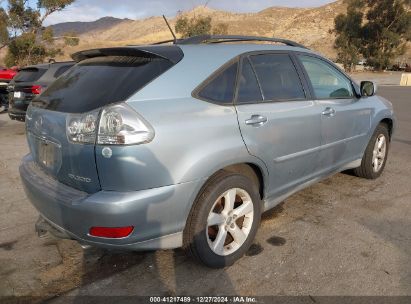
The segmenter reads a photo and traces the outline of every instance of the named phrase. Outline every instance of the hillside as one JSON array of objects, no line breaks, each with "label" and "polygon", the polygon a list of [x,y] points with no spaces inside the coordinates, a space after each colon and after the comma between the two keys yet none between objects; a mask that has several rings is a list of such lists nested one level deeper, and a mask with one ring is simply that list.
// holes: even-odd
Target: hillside
[{"label": "hillside", "polygon": [[[337,56],[333,46],[335,38],[332,32],[334,25],[334,19],[337,15],[346,11],[346,7],[342,0],[338,0],[330,4],[314,8],[297,8],[271,7],[256,13],[235,13],[202,7],[198,7],[182,15],[187,16],[211,16],[214,24],[222,22],[228,24],[229,34],[253,35],[284,38],[290,39],[303,44],[333,59]],[[80,45],[73,47],[62,46],[65,54],[56,59],[63,60],[70,58],[70,54],[80,50],[93,48],[135,44],[143,44],[157,42],[163,40],[171,39],[172,37],[159,11],[159,16],[139,20],[121,19],[110,17],[105,17],[93,22],[73,22],[57,24],[52,26],[57,36],[69,31],[74,31],[78,33],[80,38]],[[173,29],[177,18],[173,18],[169,20]],[[408,47],[407,58],[411,56],[411,48]]]},{"label": "hillside", "polygon": [[[272,7],[256,13],[235,13],[199,7],[185,13],[186,16],[211,16],[214,24],[221,22],[227,23],[229,27],[229,34],[256,35],[262,36],[287,38],[306,45],[331,57],[335,57],[335,52],[333,48],[334,36],[330,32],[334,25],[334,19],[337,14],[345,11],[345,4],[340,0],[327,5],[315,8],[294,8]],[[87,31],[80,34],[80,44],[75,47],[66,47],[64,59],[70,54],[79,50],[100,47],[133,44],[149,43],[172,38],[161,16],[138,20],[123,20],[117,24],[106,27],[102,27]],[[172,18],[170,22],[173,28],[177,18]],[[65,30],[74,30],[66,26]]]},{"label": "hillside", "polygon": [[116,25],[119,25],[120,23],[128,21],[130,19],[120,19],[112,17],[104,17],[95,21],[89,22],[68,22],[56,24],[50,26],[53,30],[55,36],[60,36],[65,33],[73,31],[78,34],[84,34],[91,31],[106,30]]},{"label": "hillside", "polygon": [[[327,5],[315,8],[295,8],[271,7],[257,13],[249,13],[245,14],[214,10],[209,8],[199,7],[183,14],[187,16],[211,16],[214,24],[221,22],[228,23],[229,34],[256,35],[260,36],[288,38],[304,44],[329,56],[336,57],[333,48],[334,36],[329,32],[334,26],[334,19],[337,14],[345,11],[345,4],[341,0]],[[148,43],[167,39],[171,36],[161,16],[138,20],[124,20],[112,26],[88,31],[80,35],[80,45],[73,48],[66,48],[66,55],[75,51],[88,48],[129,44]],[[176,18],[172,18],[169,23],[174,27]]]}]

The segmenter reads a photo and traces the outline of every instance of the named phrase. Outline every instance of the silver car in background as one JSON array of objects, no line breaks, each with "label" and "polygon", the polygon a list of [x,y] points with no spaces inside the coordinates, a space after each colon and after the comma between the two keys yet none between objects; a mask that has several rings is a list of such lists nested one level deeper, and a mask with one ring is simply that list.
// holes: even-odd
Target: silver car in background
[{"label": "silver car in background", "polygon": [[[83,51],[73,55],[76,65],[52,84],[49,88],[33,101],[27,112],[26,125],[30,154],[23,159],[20,171],[27,196],[40,213],[36,228],[40,235],[48,231],[60,237],[78,240],[82,244],[127,250],[145,250],[183,247],[199,261],[210,267],[224,267],[232,264],[243,255],[253,242],[263,212],[275,206],[293,193],[337,172],[352,168],[359,177],[374,179],[381,174],[386,163],[389,145],[395,126],[395,120],[391,103],[376,94],[376,86],[371,82],[364,82],[359,86],[327,59],[294,42],[282,39],[240,36],[200,36],[178,41],[173,44],[109,48]],[[272,44],[246,44],[224,43],[240,41],[268,41]]]}]

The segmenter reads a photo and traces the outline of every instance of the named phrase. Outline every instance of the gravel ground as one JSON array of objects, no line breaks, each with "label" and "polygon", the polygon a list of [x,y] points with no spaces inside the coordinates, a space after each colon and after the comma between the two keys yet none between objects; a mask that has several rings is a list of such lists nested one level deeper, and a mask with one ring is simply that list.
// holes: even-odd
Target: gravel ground
[{"label": "gravel ground", "polygon": [[385,86],[396,86],[400,85],[401,79],[403,72],[396,72],[390,71],[380,72],[365,71],[361,72],[357,72],[351,73],[351,75],[357,82],[361,82],[363,80],[367,80],[376,82],[378,85]]},{"label": "gravel ground", "polygon": [[0,255],[0,295],[38,296],[37,300],[51,298],[51,302],[62,302],[61,294],[78,295],[235,295],[411,295],[411,122],[411,88],[397,87],[382,87],[380,93],[393,101],[399,120],[399,129],[394,138],[386,170],[380,179],[372,181],[357,178],[348,174],[339,174],[294,195],[273,210],[265,214],[254,244],[246,256],[229,269],[211,270],[195,264],[179,250],[136,253],[111,252],[93,248],[84,251],[75,241],[57,240],[51,237],[40,239],[34,234],[34,224],[38,215],[24,196],[18,174],[18,165],[21,158],[28,152],[23,124],[9,120],[6,114],[0,115]]}]

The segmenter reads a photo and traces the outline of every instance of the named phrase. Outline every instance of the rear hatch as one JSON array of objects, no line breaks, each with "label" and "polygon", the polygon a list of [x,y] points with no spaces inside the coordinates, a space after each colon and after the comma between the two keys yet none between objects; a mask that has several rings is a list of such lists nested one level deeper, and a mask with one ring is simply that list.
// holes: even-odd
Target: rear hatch
[{"label": "rear hatch", "polygon": [[28,67],[20,70],[8,87],[9,99],[10,108],[13,108],[17,110],[25,111],[28,105],[35,96],[41,92],[41,87],[36,84],[36,83],[44,74],[47,71],[48,65],[43,65],[36,67]]},{"label": "rear hatch", "polygon": [[159,47],[133,48],[115,48],[87,51],[72,55],[79,63],[49,86],[40,96],[34,99],[27,113],[26,124],[29,147],[35,162],[47,172],[61,182],[74,188],[91,193],[101,190],[95,160],[95,141],[88,144],[72,142],[67,135],[67,123],[75,115],[87,113],[92,113],[97,117],[102,108],[107,105],[124,101],[147,84],[170,68],[183,57],[180,49],[181,56],[176,56],[176,50],[169,52],[165,52]]}]

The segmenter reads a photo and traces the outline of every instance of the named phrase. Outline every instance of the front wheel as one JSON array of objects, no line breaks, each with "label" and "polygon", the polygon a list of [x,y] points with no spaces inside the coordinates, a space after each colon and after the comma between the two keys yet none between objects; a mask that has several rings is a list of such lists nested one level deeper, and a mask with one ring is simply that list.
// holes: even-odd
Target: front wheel
[{"label": "front wheel", "polygon": [[191,254],[196,259],[207,266],[214,268],[219,268],[232,265],[237,260],[242,257],[251,245],[257,231],[260,222],[261,214],[261,201],[258,188],[248,177],[238,174],[225,172],[220,172],[208,182],[201,192],[196,201],[191,212],[185,231],[184,240],[184,246]]},{"label": "front wheel", "polygon": [[357,176],[369,179],[375,179],[379,177],[382,173],[385,167],[387,159],[389,147],[389,133],[388,128],[386,124],[381,124],[377,126],[377,127],[367,147],[362,160],[360,167],[354,169],[354,172]]}]

